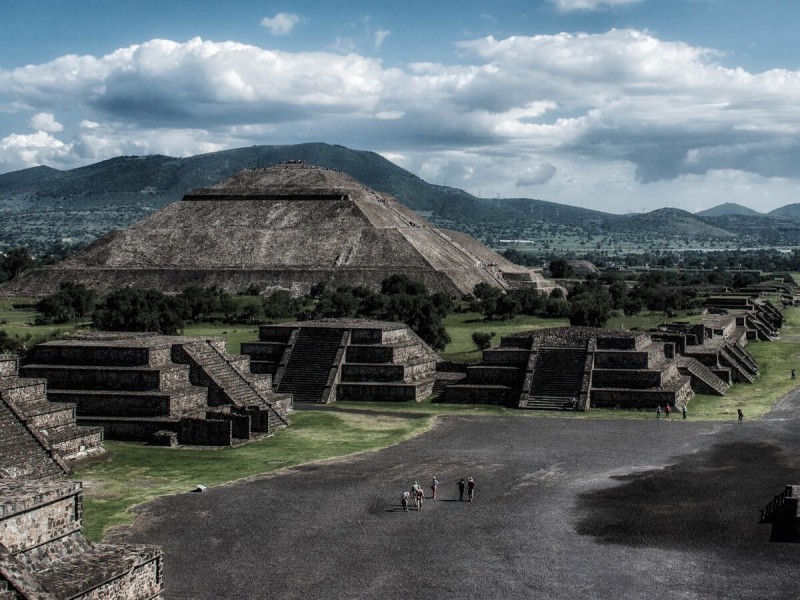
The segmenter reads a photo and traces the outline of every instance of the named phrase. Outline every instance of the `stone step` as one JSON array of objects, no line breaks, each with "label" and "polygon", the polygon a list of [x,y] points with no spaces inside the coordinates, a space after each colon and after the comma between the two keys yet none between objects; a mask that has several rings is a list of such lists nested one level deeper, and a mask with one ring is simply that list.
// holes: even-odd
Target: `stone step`
[{"label": "stone step", "polygon": [[0,396],[8,399],[17,405],[21,410],[28,404],[36,404],[46,399],[47,385],[46,379],[42,378],[15,377],[6,378],[0,379]]},{"label": "stone step", "polygon": [[75,404],[79,417],[94,415],[99,416],[113,416],[121,414],[136,415],[147,417],[158,416],[177,416],[205,408],[207,404],[207,390],[204,386],[188,386],[167,392],[157,391],[72,390],[52,389],[48,393],[51,399]]}]

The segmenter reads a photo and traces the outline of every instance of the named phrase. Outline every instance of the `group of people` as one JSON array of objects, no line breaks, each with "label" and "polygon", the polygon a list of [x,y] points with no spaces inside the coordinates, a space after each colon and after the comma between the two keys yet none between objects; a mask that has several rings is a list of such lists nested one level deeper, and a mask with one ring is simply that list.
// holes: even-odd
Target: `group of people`
[{"label": "group of people", "polygon": [[[673,412],[673,407],[668,402],[663,412],[668,420]],[[687,419],[687,407],[685,403],[681,406],[681,410],[683,419]],[[662,415],[662,409],[659,403],[656,410],[656,418],[660,419]]]},{"label": "group of people", "polygon": [[[404,512],[408,512],[409,508],[409,504],[412,500],[417,511],[422,510],[423,502],[425,497],[423,488],[416,480],[409,491],[405,491],[401,496],[401,502]],[[465,481],[462,477],[457,484],[459,491],[459,501],[463,501],[465,489],[467,491],[468,497],[468,501],[472,501],[474,497],[475,483],[474,478],[470,477]],[[431,482],[431,498],[437,500],[439,482],[434,475]]]}]

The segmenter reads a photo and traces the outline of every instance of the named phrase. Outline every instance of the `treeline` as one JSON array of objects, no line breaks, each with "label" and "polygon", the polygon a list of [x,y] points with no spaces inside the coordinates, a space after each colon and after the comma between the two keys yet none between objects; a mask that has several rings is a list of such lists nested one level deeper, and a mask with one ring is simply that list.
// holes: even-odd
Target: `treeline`
[{"label": "treeline", "polygon": [[394,275],[382,281],[380,291],[374,291],[364,286],[328,288],[325,284],[313,285],[308,295],[293,298],[287,290],[277,290],[265,295],[259,295],[260,289],[252,287],[237,297],[215,286],[188,288],[178,295],[169,295],[153,289],[126,288],[114,291],[103,297],[83,284],[63,282],[57,292],[36,302],[37,324],[64,323],[90,318],[97,329],[111,331],[150,331],[165,334],[178,334],[187,323],[214,321],[249,324],[286,319],[307,320],[325,318],[367,318],[405,323],[432,347],[442,350],[450,340],[441,320],[453,309],[453,302],[445,293],[430,294],[424,285],[403,275]]},{"label": "treeline", "polygon": [[585,253],[565,252],[560,253],[528,251],[509,248],[501,252],[504,257],[514,263],[526,266],[535,267],[550,265],[554,262],[573,260],[586,260],[601,268],[607,263],[623,264],[629,267],[644,267],[670,269],[694,269],[728,271],[761,271],[767,273],[800,271],[800,250],[795,249],[790,252],[784,252],[773,248],[749,250],[695,251],[674,252],[668,251],[611,254],[592,252]]}]

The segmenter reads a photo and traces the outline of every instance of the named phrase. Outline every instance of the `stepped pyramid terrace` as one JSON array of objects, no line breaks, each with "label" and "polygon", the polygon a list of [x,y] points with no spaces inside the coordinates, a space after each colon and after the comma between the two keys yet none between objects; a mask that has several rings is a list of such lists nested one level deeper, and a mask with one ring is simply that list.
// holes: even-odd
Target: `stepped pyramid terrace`
[{"label": "stepped pyramid terrace", "polygon": [[161,597],[163,562],[161,550],[156,546],[96,544],[88,542],[81,533],[83,510],[83,491],[81,482],[66,480],[67,467],[43,437],[32,426],[28,417],[19,410],[19,398],[10,401],[0,394],[0,598],[11,600],[25,599],[52,600],[70,599],[145,600]]},{"label": "stepped pyramid terrace", "polygon": [[226,351],[224,338],[165,336],[143,333],[97,333],[35,345],[20,371],[21,375],[47,382],[47,396],[53,406],[71,402],[76,407],[78,424],[98,428],[110,439],[131,439],[166,445],[184,444],[230,446],[257,439],[287,425],[292,403],[291,395],[274,393],[270,375],[255,375],[250,372],[248,356],[230,356]]},{"label": "stepped pyramid terrace", "polygon": [[43,379],[24,378],[19,376],[19,358],[13,355],[0,355],[0,396],[7,405],[11,406],[50,451],[66,463],[70,464],[88,457],[96,457],[106,453],[103,444],[103,428],[78,426],[76,422],[76,407],[74,403],[49,401],[47,395],[47,382]]},{"label": "stepped pyramid terrace", "polygon": [[487,402],[528,409],[565,409],[586,410],[591,407],[612,407],[653,409],[656,405],[681,407],[693,399],[692,377],[680,372],[673,345],[654,341],[645,333],[578,327],[565,327],[530,331],[504,336],[498,348],[484,350],[482,364],[467,368],[466,378],[447,387],[444,397],[445,402]]},{"label": "stepped pyramid terrace", "polygon": [[276,390],[281,393],[291,393],[296,401],[327,403],[337,400],[368,401],[420,401],[432,394],[438,355],[405,324],[355,319],[322,319],[322,320],[273,325],[262,325],[259,329],[259,342],[242,343],[242,353],[250,356],[251,371],[273,374]]},{"label": "stepped pyramid terrace", "polygon": [[56,292],[61,282],[82,283],[101,292],[132,286],[177,293],[191,286],[217,286],[234,293],[255,285],[262,289],[285,288],[296,294],[306,293],[313,284],[378,286],[383,279],[394,274],[404,274],[425,284],[429,290],[458,296],[469,293],[481,282],[506,290],[532,287],[546,292],[557,286],[530,269],[512,263],[466,234],[437,228],[387,194],[378,193],[341,172],[295,162],[244,171],[210,188],[196,190],[126,229],[107,234],[82,251],[53,266],[32,270],[0,287],[0,294],[11,296],[41,296]]}]

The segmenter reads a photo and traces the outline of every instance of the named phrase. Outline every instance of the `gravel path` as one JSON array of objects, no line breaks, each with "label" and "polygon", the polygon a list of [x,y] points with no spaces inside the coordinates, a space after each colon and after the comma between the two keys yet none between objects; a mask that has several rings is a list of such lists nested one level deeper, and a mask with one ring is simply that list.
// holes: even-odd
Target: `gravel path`
[{"label": "gravel path", "polygon": [[[684,599],[786,598],[796,594],[800,577],[800,544],[769,544],[770,525],[757,525],[759,510],[788,483],[800,483],[800,391],[795,390],[761,421],[698,423],[666,420],[630,421],[497,417],[444,417],[432,431],[397,446],[332,462],[294,468],[285,472],[208,490],[163,498],[140,507],[140,516],[121,541],[162,544],[165,554],[165,600],[218,598],[431,600],[436,598],[515,599],[545,598]],[[427,489],[432,475],[441,482],[439,500],[426,499],[422,512],[402,512],[398,496],[416,480]],[[456,481],[471,475],[477,482],[475,502],[459,502]]]}]

